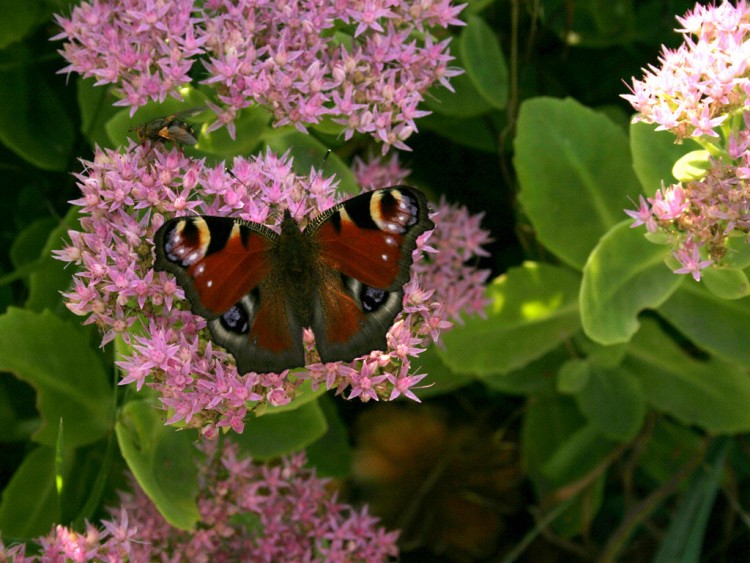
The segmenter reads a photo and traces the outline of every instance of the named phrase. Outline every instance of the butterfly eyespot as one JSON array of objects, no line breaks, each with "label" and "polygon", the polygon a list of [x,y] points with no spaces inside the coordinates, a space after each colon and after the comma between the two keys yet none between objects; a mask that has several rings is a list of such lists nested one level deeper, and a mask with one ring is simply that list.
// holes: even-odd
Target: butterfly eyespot
[{"label": "butterfly eyespot", "polygon": [[360,292],[360,297],[363,309],[369,313],[377,310],[387,301],[388,295],[387,291],[382,290],[362,285]]},{"label": "butterfly eyespot", "polygon": [[228,331],[238,334],[247,334],[249,331],[249,319],[245,309],[238,305],[234,305],[220,317],[220,323]]}]

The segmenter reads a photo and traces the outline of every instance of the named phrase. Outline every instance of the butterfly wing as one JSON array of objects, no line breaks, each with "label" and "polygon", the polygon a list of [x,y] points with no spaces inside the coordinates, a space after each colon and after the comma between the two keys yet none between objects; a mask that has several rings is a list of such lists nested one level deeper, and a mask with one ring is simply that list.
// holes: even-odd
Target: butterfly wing
[{"label": "butterfly wing", "polygon": [[322,361],[350,360],[376,349],[386,349],[386,334],[396,316],[402,310],[403,285],[408,279],[417,238],[425,231],[435,226],[428,216],[426,199],[422,191],[402,185],[365,193],[345,201],[321,214],[304,231],[319,250],[320,262],[319,302],[315,308],[312,325],[318,350]]},{"label": "butterfly wing", "polygon": [[279,235],[262,225],[221,217],[185,217],[168,220],[157,232],[154,239],[156,251],[155,270],[173,272],[191,303],[193,312],[206,318],[214,340],[228,350],[236,359],[240,373],[279,371],[291,367],[304,365],[304,351],[302,343],[302,328],[296,320],[277,281],[278,273],[272,258]]}]

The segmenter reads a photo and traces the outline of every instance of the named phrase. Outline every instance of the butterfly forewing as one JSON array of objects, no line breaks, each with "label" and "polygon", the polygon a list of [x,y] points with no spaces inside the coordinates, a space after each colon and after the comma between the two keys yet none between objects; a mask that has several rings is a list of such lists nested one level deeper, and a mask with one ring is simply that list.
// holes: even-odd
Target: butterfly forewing
[{"label": "butterfly forewing", "polygon": [[421,191],[405,186],[398,186],[365,193],[348,200],[325,212],[313,221],[305,232],[320,245],[321,259],[332,268],[368,286],[392,291],[399,290],[408,279],[417,237],[425,231],[435,226],[428,217],[426,200]]}]

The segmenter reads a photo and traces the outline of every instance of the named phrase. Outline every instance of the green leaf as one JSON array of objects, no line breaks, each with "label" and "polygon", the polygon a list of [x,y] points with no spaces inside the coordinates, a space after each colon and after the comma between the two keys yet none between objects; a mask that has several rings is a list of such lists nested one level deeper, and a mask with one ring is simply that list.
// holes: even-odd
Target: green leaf
[{"label": "green leaf", "polygon": [[317,402],[308,402],[295,410],[276,413],[270,413],[247,421],[243,434],[232,438],[256,460],[266,460],[300,450],[312,444],[326,433],[327,429],[326,416]]},{"label": "green leaf", "polygon": [[667,131],[655,131],[657,125],[640,122],[633,122],[630,127],[630,148],[632,153],[634,170],[639,179],[644,192],[649,196],[653,196],[656,190],[660,188],[662,182],[667,186],[677,181],[672,174],[674,164],[687,153],[700,147],[693,139],[686,139],[680,144],[675,144],[675,136]]},{"label": "green leaf", "polygon": [[419,373],[428,374],[419,385],[424,387],[412,391],[421,399],[447,394],[470,383],[476,379],[473,375],[459,371],[453,371],[443,360],[436,346],[431,346],[412,363]]},{"label": "green leaf", "polygon": [[724,266],[728,268],[743,269],[750,267],[750,244],[747,243],[747,236],[738,232],[729,233],[728,239],[726,241],[727,252],[722,261]]},{"label": "green leaf", "polygon": [[4,49],[13,43],[21,40],[32,32],[36,25],[45,20],[47,16],[46,7],[41,3],[36,1],[20,2],[16,0],[0,0],[0,49]]},{"label": "green leaf", "polygon": [[37,393],[37,406],[44,423],[32,437],[35,441],[52,447],[56,442],[58,425],[61,417],[65,421],[67,447],[73,448],[99,440],[111,428],[112,420],[112,391],[99,356],[90,346],[86,333],[77,326],[63,321],[48,311],[39,314],[24,309],[10,308],[0,319],[0,371],[9,371],[34,387]]},{"label": "green leaf", "polygon": [[521,267],[512,268],[488,287],[487,293],[492,302],[487,311],[487,318],[473,317],[466,319],[464,325],[456,326],[441,337],[446,348],[438,352],[449,367],[457,371],[482,375],[505,373],[515,370],[540,357],[574,334],[580,327],[577,300],[579,277],[564,269],[540,263],[525,262]]},{"label": "green leaf", "polygon": [[[79,77],[76,82],[78,104],[81,115],[80,131],[92,147],[97,145],[101,147],[112,146],[112,141],[107,132],[107,123],[116,115],[121,114],[125,117],[130,113],[112,104],[117,100],[111,93],[111,89],[95,85],[96,79]],[[123,141],[127,133],[123,132]]]},{"label": "green leaf", "polygon": [[241,111],[235,122],[236,133],[234,139],[230,136],[228,130],[224,127],[210,133],[206,132],[208,123],[204,124],[199,136],[196,148],[201,151],[215,155],[228,161],[233,157],[238,155],[249,154],[258,147],[269,126],[271,115],[266,109],[260,106],[252,106]]},{"label": "green leaf", "polygon": [[540,5],[545,15],[544,20],[545,26],[557,33],[566,44],[577,47],[601,48],[632,41],[637,31],[632,0],[578,0],[573,8],[563,0],[546,0]]},{"label": "green leaf", "polygon": [[[449,90],[439,83],[432,86],[426,94],[424,103],[427,108],[439,114],[454,117],[474,117],[487,113],[493,109],[492,105],[478,92],[471,78],[466,73],[451,77],[450,84],[454,91]],[[457,52],[452,53],[456,58],[451,64],[460,68],[464,66],[460,48]]]},{"label": "green leaf", "polygon": [[198,489],[196,459],[196,453],[193,445],[196,435],[191,431],[179,431],[164,425],[157,410],[144,399],[125,403],[115,428],[121,452],[139,485],[153,502],[159,511],[171,525],[183,530],[192,530],[200,518],[196,500]]},{"label": "green leaf", "polygon": [[750,348],[740,335],[750,334],[750,299],[728,300],[717,297],[697,283],[690,279],[657,310],[662,315],[697,346],[730,362],[737,362],[746,367],[750,367]]},{"label": "green leaf", "polygon": [[10,249],[10,258],[14,267],[19,268],[19,267],[32,262],[38,258],[49,236],[50,231],[57,225],[57,221],[49,216],[48,218],[38,219],[29,224],[16,236]]},{"label": "green leaf", "polygon": [[562,365],[557,378],[557,389],[560,393],[573,395],[582,391],[588,384],[591,377],[591,370],[587,361],[579,359],[573,359]]},{"label": "green leaf", "polygon": [[325,434],[306,448],[308,463],[316,468],[318,475],[343,479],[351,473],[353,454],[349,439],[348,429],[336,408],[334,400],[327,395],[323,395],[317,402],[326,419],[327,429]]},{"label": "green leaf", "polygon": [[464,146],[490,153],[498,153],[498,138],[495,132],[491,129],[487,119],[483,116],[479,117],[454,117],[435,112],[422,118],[419,123],[420,127],[434,132],[449,140]]},{"label": "green leaf", "polygon": [[42,74],[33,54],[19,44],[15,44],[0,52],[0,99],[5,100],[0,106],[0,141],[9,149],[34,166],[45,170],[62,171],[67,169],[72,153],[75,134],[73,125],[60,99],[48,83],[48,78]]},{"label": "green leaf", "polygon": [[701,275],[701,279],[705,288],[712,294],[720,299],[729,300],[740,299],[748,296],[750,289],[750,283],[745,272],[741,270],[732,268],[706,268]]},{"label": "green leaf", "polygon": [[617,446],[616,442],[605,439],[592,425],[586,425],[578,428],[572,433],[556,448],[551,456],[546,460],[541,468],[543,475],[559,486],[571,483],[585,476],[604,460],[607,455]]},{"label": "green leaf", "polygon": [[680,158],[673,166],[672,174],[679,182],[686,182],[700,180],[706,176],[707,171],[711,168],[710,158],[710,154],[707,150],[701,149],[691,151]]},{"label": "green leaf", "polygon": [[590,255],[584,267],[580,298],[581,318],[584,330],[589,338],[601,344],[608,345],[627,342],[638,329],[638,314],[644,309],[657,307],[666,301],[682,282],[684,278],[673,273],[665,266],[664,260],[669,254],[669,247],[649,243],[640,231],[629,227],[631,220],[625,220],[603,236]]},{"label": "green leaf", "polygon": [[655,322],[644,320],[641,329],[632,339],[628,354],[622,366],[639,379],[647,400],[654,408],[669,414],[685,424],[698,426],[712,433],[734,433],[750,431],[750,380],[744,370],[720,360],[699,361],[690,357],[659,329]]},{"label": "green leaf", "polygon": [[573,395],[580,409],[595,430],[606,438],[625,441],[632,439],[640,430],[644,422],[646,411],[646,400],[638,379],[622,368],[606,369],[580,360],[571,363],[570,367],[560,373],[559,391]]},{"label": "green leaf", "polygon": [[563,261],[580,270],[600,237],[625,217],[623,209],[636,199],[641,187],[629,162],[628,140],[622,130],[606,117],[569,99],[536,98],[522,103],[518,121],[518,132],[514,143],[516,151],[514,162],[521,188],[519,199],[535,228],[540,241]]},{"label": "green leaf", "polygon": [[674,476],[675,468],[685,466],[696,453],[701,449],[702,439],[694,430],[674,422],[667,417],[657,417],[653,431],[650,435],[642,455],[639,460],[639,468],[643,469],[655,482],[662,483]]},{"label": "green leaf", "polygon": [[53,447],[42,446],[34,449],[25,458],[13,475],[3,492],[0,508],[0,530],[2,530],[4,539],[37,537],[48,533],[52,525],[59,520],[60,515],[58,497],[55,485],[55,453]]},{"label": "green leaf", "polygon": [[263,139],[272,151],[280,155],[289,151],[294,158],[293,168],[296,173],[302,175],[310,175],[312,167],[326,176],[335,175],[339,183],[339,190],[344,193],[351,194],[360,194],[360,188],[350,167],[346,164],[334,153],[329,153],[328,148],[312,136],[302,133],[291,127],[277,129],[267,129]]},{"label": "green leaf", "polygon": [[718,438],[711,446],[704,462],[692,476],[685,492],[681,498],[666,534],[660,543],[659,548],[653,560],[654,563],[670,563],[676,561],[683,563],[700,562],[701,558],[703,540],[708,530],[708,524],[724,472],[724,468],[729,438]]},{"label": "green leaf", "polygon": [[516,395],[529,395],[549,389],[551,390],[555,375],[563,364],[569,359],[570,355],[565,346],[561,345],[539,358],[519,369],[503,374],[495,374],[483,376],[481,381],[494,390],[504,393]]},{"label": "green leaf", "polygon": [[480,95],[495,108],[504,109],[507,104],[509,92],[509,82],[507,66],[500,45],[491,28],[480,16],[470,15],[467,19],[467,24],[461,32],[459,39],[459,46],[466,71]]},{"label": "green leaf", "polygon": [[72,314],[64,305],[60,296],[60,292],[68,290],[72,285],[72,278],[73,268],[58,260],[53,257],[52,251],[61,249],[70,241],[67,234],[69,230],[80,228],[78,208],[72,206],[68,211],[64,219],[49,233],[44,246],[40,254],[42,260],[29,278],[29,294],[25,304],[25,308],[39,312],[48,309],[60,316],[71,319],[76,318],[76,322],[80,324],[80,318]]},{"label": "green leaf", "polygon": [[[572,400],[558,394],[540,394],[528,403],[528,407],[521,431],[521,447],[522,463],[527,469],[538,496],[543,498],[556,489],[568,485],[584,476],[596,467],[616,444],[603,438],[590,427],[585,426],[585,422]],[[577,497],[575,502],[554,525],[558,532],[568,537],[581,532],[585,525],[597,512],[603,500],[604,473],[589,488]]]}]

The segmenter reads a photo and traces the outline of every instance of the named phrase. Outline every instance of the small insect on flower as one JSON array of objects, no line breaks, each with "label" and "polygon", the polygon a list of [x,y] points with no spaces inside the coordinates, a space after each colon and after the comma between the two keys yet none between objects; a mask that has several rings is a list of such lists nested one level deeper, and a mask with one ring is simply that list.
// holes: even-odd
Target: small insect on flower
[{"label": "small insect on flower", "polygon": [[194,145],[198,142],[195,131],[191,125],[182,119],[196,114],[204,110],[206,106],[200,106],[164,117],[158,117],[144,123],[137,127],[131,128],[130,131],[135,131],[139,141],[142,145],[145,141],[160,142],[170,142],[176,145]]}]

